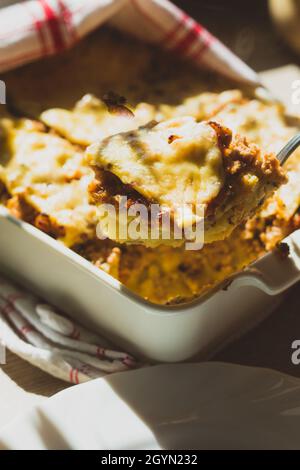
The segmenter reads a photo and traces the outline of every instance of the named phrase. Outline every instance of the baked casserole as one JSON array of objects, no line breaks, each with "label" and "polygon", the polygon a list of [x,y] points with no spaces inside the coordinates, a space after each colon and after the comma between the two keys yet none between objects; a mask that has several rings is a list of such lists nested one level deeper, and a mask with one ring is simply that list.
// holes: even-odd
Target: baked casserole
[{"label": "baked casserole", "polygon": [[[111,65],[113,77],[106,77],[97,97],[89,93],[73,106],[64,104],[61,95],[53,107],[48,103],[41,113],[34,110],[32,118],[15,118],[8,113],[1,121],[0,187],[2,202],[16,216],[34,225],[66,245],[149,301],[160,304],[170,304],[186,301],[200,295],[235,272],[239,271],[269,250],[277,249],[282,239],[300,226],[300,153],[296,151],[284,166],[289,182],[279,187],[286,180],[273,156],[297,130],[286,121],[284,108],[277,103],[264,101],[243,90],[213,86],[211,90],[189,87],[195,73],[186,67],[186,76],[162,76],[160,81],[144,70],[138,77],[143,89],[132,94],[132,74],[136,72],[136,63],[132,66],[123,42],[118,60],[123,63],[123,75],[117,71],[115,62]],[[124,192],[132,198],[160,199],[162,193],[155,187],[132,186],[133,180],[124,179],[124,174],[117,171],[112,156],[117,155],[110,151],[103,156],[103,145],[117,141],[115,134],[138,136],[146,129],[163,129],[167,120],[167,135],[177,136],[174,128],[170,134],[168,126],[178,123],[181,130],[186,125],[208,132],[212,139],[217,139],[217,128],[223,136],[226,128],[232,132],[225,145],[227,152],[235,154],[237,163],[233,173],[239,175],[238,186],[233,199],[235,204],[240,203],[238,191],[248,191],[254,198],[245,209],[245,204],[234,213],[234,218],[228,217],[218,233],[212,230],[203,249],[189,251],[183,246],[160,245],[153,247],[123,243],[109,239],[101,240],[95,235],[98,221],[97,203],[101,200],[110,200]],[[106,91],[108,79],[110,88],[119,90],[128,97],[133,118],[110,114],[100,95]],[[136,51],[135,62],[144,64],[149,48],[141,45]],[[208,221],[225,214],[221,203],[219,214],[212,210],[209,220],[210,199],[206,201]],[[248,165],[242,165],[242,173],[235,173],[245,155]],[[133,168],[137,168],[136,151],[130,155]],[[219,167],[218,184],[224,177],[224,167]],[[220,186],[213,184],[215,192],[208,196],[218,197]],[[178,139],[172,138],[169,145],[173,148],[179,145]],[[227,207],[230,195],[220,200]],[[138,176],[144,179],[144,172],[134,175],[135,183]],[[86,161],[85,152],[92,143],[88,153],[90,162]],[[117,143],[118,150],[125,151],[123,145]],[[259,188],[251,192],[252,185],[259,184]],[[94,86],[85,85],[89,92]],[[202,73],[197,72],[197,83]],[[124,70],[124,61],[130,65]],[[182,97],[179,90],[186,89]],[[221,161],[217,155],[215,164]],[[256,167],[252,162],[261,162]]]}]

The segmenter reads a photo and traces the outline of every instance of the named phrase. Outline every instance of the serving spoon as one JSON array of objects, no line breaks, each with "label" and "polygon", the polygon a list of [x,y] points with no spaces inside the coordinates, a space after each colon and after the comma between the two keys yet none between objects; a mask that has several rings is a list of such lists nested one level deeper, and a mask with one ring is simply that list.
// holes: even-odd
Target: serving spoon
[{"label": "serving spoon", "polygon": [[287,144],[281,149],[277,155],[277,157],[281,164],[282,165],[286,162],[289,157],[296,149],[300,144],[300,132],[299,132],[289,140]]}]

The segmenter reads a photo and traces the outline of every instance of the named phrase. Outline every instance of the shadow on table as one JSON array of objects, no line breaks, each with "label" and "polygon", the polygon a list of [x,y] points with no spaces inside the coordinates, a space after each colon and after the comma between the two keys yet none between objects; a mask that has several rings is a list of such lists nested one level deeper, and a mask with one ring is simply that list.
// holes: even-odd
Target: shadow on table
[{"label": "shadow on table", "polygon": [[55,378],[43,371],[35,367],[8,351],[6,353],[6,364],[1,366],[3,372],[20,387],[27,392],[45,396],[51,396],[60,391],[70,386],[70,384],[61,380]]},{"label": "shadow on table", "polygon": [[293,351],[291,346],[294,340],[300,339],[300,282],[289,292],[280,305],[270,316],[254,329],[229,345],[217,354],[213,359],[218,361],[231,362],[253,366],[266,367],[278,370],[285,373],[300,377],[300,365],[293,365],[291,358]]},{"label": "shadow on table", "polygon": [[160,447],[167,449],[300,449],[300,441],[299,429],[300,423],[300,383],[298,379],[265,369],[252,368],[220,363],[193,364],[160,366],[142,370],[132,379],[132,373],[114,375],[107,379],[113,389],[143,421],[152,432]]}]

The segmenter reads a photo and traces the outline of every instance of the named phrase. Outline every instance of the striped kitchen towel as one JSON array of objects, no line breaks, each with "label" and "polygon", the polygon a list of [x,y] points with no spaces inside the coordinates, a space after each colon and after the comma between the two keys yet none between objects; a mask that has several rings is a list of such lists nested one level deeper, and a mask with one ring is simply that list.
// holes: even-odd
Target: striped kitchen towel
[{"label": "striped kitchen towel", "polygon": [[25,291],[4,278],[0,277],[0,344],[30,363],[56,377],[72,383],[81,383],[114,372],[125,371],[140,366],[133,357],[124,352],[118,351],[105,339],[91,332],[59,312],[52,306],[43,303],[36,297]]},{"label": "striped kitchen towel", "polygon": [[259,84],[258,75],[202,26],[168,0],[25,0],[21,1],[11,0],[2,0],[0,11],[0,73],[45,56],[54,54],[70,47],[89,32],[106,22],[121,30],[134,35],[140,39],[153,43],[190,59],[196,64],[213,70],[229,78],[255,85]]}]

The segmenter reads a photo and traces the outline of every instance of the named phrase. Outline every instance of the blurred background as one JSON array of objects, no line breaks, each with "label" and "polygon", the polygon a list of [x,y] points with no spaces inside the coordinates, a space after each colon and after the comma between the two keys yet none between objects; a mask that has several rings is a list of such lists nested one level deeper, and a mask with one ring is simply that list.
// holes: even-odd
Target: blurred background
[{"label": "blurred background", "polygon": [[300,64],[300,0],[181,0],[172,0],[175,4],[184,9],[224,42],[227,46],[252,67],[256,70],[260,71],[292,63]]}]

